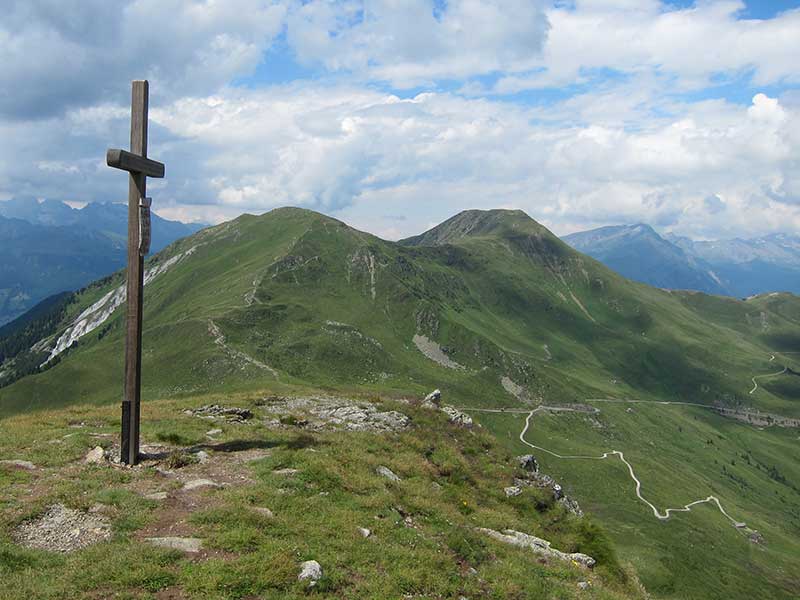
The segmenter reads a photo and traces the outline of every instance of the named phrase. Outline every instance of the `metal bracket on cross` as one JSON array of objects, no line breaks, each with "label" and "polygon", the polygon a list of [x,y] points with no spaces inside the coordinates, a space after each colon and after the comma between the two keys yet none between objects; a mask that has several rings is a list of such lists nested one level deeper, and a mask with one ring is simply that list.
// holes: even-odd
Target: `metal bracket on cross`
[{"label": "metal bracket on cross", "polygon": [[149,253],[151,241],[151,213],[150,209],[152,204],[152,198],[148,197],[140,198],[139,207],[139,254],[143,257]]}]

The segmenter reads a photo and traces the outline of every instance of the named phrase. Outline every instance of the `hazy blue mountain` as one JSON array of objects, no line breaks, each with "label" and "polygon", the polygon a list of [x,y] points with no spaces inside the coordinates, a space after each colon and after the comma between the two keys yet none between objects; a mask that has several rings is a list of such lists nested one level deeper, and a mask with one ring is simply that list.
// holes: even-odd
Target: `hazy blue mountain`
[{"label": "hazy blue mountain", "polygon": [[627,277],[655,286],[672,289],[687,289],[739,297],[782,291],[800,294],[800,236],[776,234],[758,238],[709,241],[694,241],[688,238],[672,235],[662,236],[646,224],[605,227],[569,235],[562,238],[572,247],[597,259]]},{"label": "hazy blue mountain", "polygon": [[646,224],[611,226],[573,234],[563,237],[564,241],[577,250],[593,257],[626,277],[661,288],[696,290],[714,294],[730,294],[728,288],[722,283],[711,265],[664,238]]},{"label": "hazy blue mountain", "polygon": [[800,294],[800,237],[784,234],[775,234],[753,239],[740,239],[713,241],[695,241],[681,237],[670,237],[671,241],[687,253],[710,265],[728,290],[735,296],[745,297],[762,293],[784,291]]},{"label": "hazy blue mountain", "polygon": [[[57,201],[12,200],[0,203],[0,246],[3,256],[0,266],[0,325],[17,317],[45,298],[60,292],[77,289],[124,266],[126,257],[127,207],[119,204],[90,204],[82,209],[75,209]],[[153,214],[151,252],[157,252],[171,243],[200,229],[201,225],[168,221]]]},{"label": "hazy blue mountain", "polygon": [[79,211],[60,201],[52,200],[37,201],[32,199],[11,199],[0,203],[0,216],[12,219],[20,219],[33,224],[44,225],[61,225],[72,224],[73,215]]}]

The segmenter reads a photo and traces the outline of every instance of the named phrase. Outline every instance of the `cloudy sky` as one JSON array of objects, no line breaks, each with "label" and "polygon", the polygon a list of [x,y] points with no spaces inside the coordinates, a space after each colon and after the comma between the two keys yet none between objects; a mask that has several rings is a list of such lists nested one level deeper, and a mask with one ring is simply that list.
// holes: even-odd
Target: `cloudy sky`
[{"label": "cloudy sky", "polygon": [[560,234],[607,224],[649,222],[659,229],[702,239],[800,231],[800,0],[576,0],[572,1],[502,0],[3,0],[4,16],[0,24],[0,198],[49,198],[75,203],[124,200],[128,191],[124,176],[103,164],[106,147],[125,147],[129,136],[130,79],[148,78],[151,86],[150,156],[167,163],[167,177],[148,184],[157,212],[170,218],[217,223],[245,212],[260,213],[281,205],[297,205],[321,211],[389,239],[417,233],[465,208],[518,207]]}]

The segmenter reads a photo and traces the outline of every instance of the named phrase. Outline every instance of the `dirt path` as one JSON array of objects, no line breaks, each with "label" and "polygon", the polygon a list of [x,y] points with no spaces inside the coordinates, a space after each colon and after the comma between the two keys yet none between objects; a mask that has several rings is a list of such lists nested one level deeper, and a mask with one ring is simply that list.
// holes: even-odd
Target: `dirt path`
[{"label": "dirt path", "polygon": [[[753,394],[758,388],[757,378],[759,379],[771,377],[784,374],[788,371],[788,367],[784,366],[783,370],[778,372],[768,374],[760,375],[755,376],[751,378],[752,383],[753,381],[754,387],[750,390],[749,394]],[[771,363],[774,358],[774,354],[773,357],[770,361]]]},{"label": "dirt path", "polygon": [[641,482],[637,477],[631,464],[624,456],[623,451],[613,450],[606,452],[599,456],[561,455],[545,448],[531,443],[525,439],[525,435],[529,429],[531,417],[543,407],[538,407],[527,414],[525,425],[519,435],[520,442],[534,449],[540,450],[557,458],[571,460],[603,460],[616,455],[626,466],[635,484],[635,493],[638,499],[652,509],[654,517],[660,520],[668,520],[673,512],[690,512],[692,507],[699,504],[708,503],[715,504],[721,513],[738,529],[748,529],[745,523],[737,521],[727,513],[718,498],[712,495],[705,498],[693,501],[680,508],[667,508],[662,512],[651,502],[644,497],[641,492]]},{"label": "dirt path", "polygon": [[277,379],[279,379],[279,375],[277,371],[268,365],[260,361],[241,351],[235,349],[229,346],[223,333],[213,320],[209,319],[208,324],[208,331],[216,345],[220,347],[226,353],[235,361],[237,360],[243,363],[248,363],[254,366],[269,372]]},{"label": "dirt path", "polygon": [[[556,458],[567,460],[604,460],[615,455],[627,467],[629,474],[635,485],[635,496],[652,510],[654,517],[660,520],[668,520],[674,512],[690,512],[693,506],[707,503],[716,505],[721,514],[727,518],[734,527],[748,534],[754,532],[743,522],[736,521],[724,508],[721,502],[716,496],[710,495],[705,498],[695,500],[678,508],[667,508],[662,511],[644,496],[641,491],[642,485],[635,473],[633,466],[625,457],[623,452],[615,449],[606,452],[598,456],[562,455],[540,446],[528,442],[524,437],[530,428],[532,416],[540,411],[561,412],[587,412],[578,409],[546,406],[542,405],[532,410],[516,408],[483,409],[479,408],[463,408],[458,410],[493,413],[527,414],[524,427],[519,435],[519,441],[531,448],[544,452]],[[626,403],[631,404],[641,403],[646,404],[691,406],[717,410],[717,407],[704,404],[681,401],[607,399],[585,399],[584,402]],[[780,375],[787,372],[788,367],[784,367],[782,371],[753,377],[754,388],[750,391],[751,395],[758,387],[756,379]],[[769,362],[773,362],[776,357],[772,354]]]},{"label": "dirt path", "polygon": [[[533,415],[541,411],[556,412],[587,412],[584,410],[571,408],[546,406],[542,405],[532,410],[516,408],[501,408],[497,409],[477,408],[463,408],[458,410],[468,411],[494,413],[527,414],[525,424],[519,435],[520,442],[533,449],[542,451],[556,458],[567,460],[604,460],[615,455],[627,467],[629,474],[635,485],[635,494],[637,498],[651,509],[655,518],[662,520],[668,520],[674,512],[690,512],[693,506],[707,503],[715,505],[723,516],[727,518],[735,528],[747,534],[754,533],[745,523],[735,520],[725,509],[719,499],[713,495],[690,502],[678,508],[667,508],[661,511],[653,503],[643,496],[641,489],[642,485],[635,473],[633,466],[625,457],[623,452],[618,450],[610,450],[598,456],[570,455],[562,455],[540,446],[531,443],[524,438],[530,428]],[[687,405],[713,409],[715,407],[696,403],[672,401],[625,400],[604,399],[587,399],[586,402],[644,403],[666,405]]]}]

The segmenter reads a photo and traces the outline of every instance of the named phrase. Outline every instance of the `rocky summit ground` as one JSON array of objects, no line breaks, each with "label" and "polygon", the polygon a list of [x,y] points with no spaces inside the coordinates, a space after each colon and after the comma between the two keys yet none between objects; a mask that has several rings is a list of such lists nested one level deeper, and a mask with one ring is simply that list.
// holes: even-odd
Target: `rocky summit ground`
[{"label": "rocky summit ground", "polygon": [[0,446],[0,598],[11,600],[19,598],[303,598],[644,598],[631,569],[619,562],[601,530],[588,518],[569,510],[551,486],[534,484],[543,477],[533,457],[515,457],[497,447],[492,437],[444,404],[411,400],[344,399],[320,395],[304,397],[219,397],[158,403],[144,406],[143,462],[134,468],[119,464],[113,409],[88,407],[8,419]]}]

